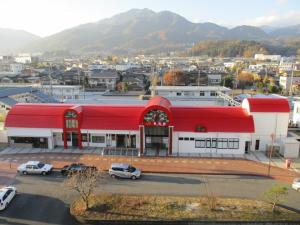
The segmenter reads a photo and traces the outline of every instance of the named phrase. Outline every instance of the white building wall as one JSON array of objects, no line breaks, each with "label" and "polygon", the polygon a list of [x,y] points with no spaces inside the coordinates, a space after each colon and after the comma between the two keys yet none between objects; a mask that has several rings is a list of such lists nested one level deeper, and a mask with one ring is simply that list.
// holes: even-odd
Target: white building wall
[{"label": "white building wall", "polygon": [[[174,132],[173,135],[173,144],[172,142],[173,148],[172,152],[175,156],[176,155],[195,154],[204,153],[229,154],[244,154],[245,152],[245,141],[250,141],[251,139],[251,134],[247,133],[218,133],[214,132],[206,133],[184,132]],[[228,149],[208,148],[197,148],[195,147],[195,143],[196,139],[200,139],[201,138],[234,138],[238,138],[239,140],[239,145],[238,149]],[[194,140],[179,140],[179,137],[183,137],[194,138]]]},{"label": "white building wall", "polygon": [[254,134],[252,136],[252,145],[250,149],[255,150],[255,146],[256,140],[259,140],[260,144],[259,145],[259,150],[265,151],[266,149],[266,145],[271,143],[272,141],[271,134],[275,134],[275,138],[277,142],[283,138],[287,137],[288,125],[289,117],[289,113],[259,112],[253,112],[252,115],[253,115],[255,130]]}]

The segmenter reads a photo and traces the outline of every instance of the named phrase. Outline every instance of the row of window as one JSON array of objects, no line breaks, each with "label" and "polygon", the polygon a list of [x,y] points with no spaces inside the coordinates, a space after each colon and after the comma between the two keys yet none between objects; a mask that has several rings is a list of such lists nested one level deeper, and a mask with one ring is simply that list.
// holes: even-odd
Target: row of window
[{"label": "row of window", "polygon": [[[179,96],[184,96],[182,95],[187,96],[193,96],[196,94],[193,92],[182,92],[184,93],[180,92],[177,92],[176,95]],[[217,93],[214,91],[210,91],[210,96],[217,96]],[[199,94],[199,96],[205,96],[205,91],[200,91]]]},{"label": "row of window", "polygon": [[179,141],[195,141],[195,148],[209,148],[228,149],[238,149],[239,147],[239,139],[237,138],[204,138],[196,139],[192,137],[179,137]]}]

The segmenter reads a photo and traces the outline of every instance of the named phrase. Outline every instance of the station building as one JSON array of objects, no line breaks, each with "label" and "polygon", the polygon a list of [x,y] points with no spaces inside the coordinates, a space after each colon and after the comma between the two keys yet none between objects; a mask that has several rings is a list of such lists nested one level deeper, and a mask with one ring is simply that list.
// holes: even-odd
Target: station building
[{"label": "station building", "polygon": [[142,105],[124,105],[60,104],[18,104],[13,107],[8,114],[5,125],[7,132],[10,146],[23,146],[52,149],[58,146],[62,146],[66,149],[75,148],[101,147],[106,148],[134,148],[139,150],[140,155],[190,155],[201,153],[228,154],[244,154],[253,151],[266,151],[266,145],[272,141],[272,136],[278,141],[287,137],[288,124],[290,108],[287,100],[282,98],[250,98],[243,101],[242,106],[237,107],[229,106],[173,106],[170,101],[163,97],[157,96]]}]

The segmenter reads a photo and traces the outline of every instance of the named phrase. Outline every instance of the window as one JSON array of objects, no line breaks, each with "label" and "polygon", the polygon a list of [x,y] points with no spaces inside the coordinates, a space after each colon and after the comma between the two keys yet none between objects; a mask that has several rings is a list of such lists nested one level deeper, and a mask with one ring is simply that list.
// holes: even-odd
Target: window
[{"label": "window", "polygon": [[195,142],[195,147],[198,148],[205,148],[206,146],[206,142],[205,144],[206,140],[204,139],[196,139]]},{"label": "window", "polygon": [[217,139],[216,138],[212,138],[211,144],[211,148],[217,148]]},{"label": "window", "polygon": [[212,139],[208,138],[206,140],[206,146],[207,148],[211,148],[211,140]]},{"label": "window", "polygon": [[190,138],[190,141],[194,141],[195,139],[194,138]]},{"label": "window", "polygon": [[73,119],[68,119],[64,122],[66,123],[66,128],[78,128],[78,121]]},{"label": "window", "polygon": [[189,141],[189,138],[187,137],[184,138],[185,141]]},{"label": "window", "polygon": [[227,149],[228,147],[228,142],[227,138],[219,138],[218,141],[218,148],[221,149]]},{"label": "window", "polygon": [[183,139],[183,137],[179,137],[178,139],[182,141]]},{"label": "window", "polygon": [[214,91],[211,91],[210,94],[210,96],[216,96],[218,94]]},{"label": "window", "polygon": [[177,92],[176,94],[177,96],[181,96],[183,94],[181,92]]},{"label": "window", "polygon": [[231,149],[238,149],[239,147],[239,139],[235,138],[229,138],[228,141],[228,148]]},{"label": "window", "polygon": [[90,139],[90,135],[89,134],[83,133],[82,136],[82,142],[88,142]]},{"label": "window", "polygon": [[77,118],[77,116],[76,112],[71,111],[67,111],[65,114],[65,118]]},{"label": "window", "polygon": [[205,92],[204,91],[200,91],[199,95],[201,96],[205,96]]},{"label": "window", "polygon": [[105,137],[103,136],[92,136],[92,142],[95,143],[104,143],[105,141]]}]

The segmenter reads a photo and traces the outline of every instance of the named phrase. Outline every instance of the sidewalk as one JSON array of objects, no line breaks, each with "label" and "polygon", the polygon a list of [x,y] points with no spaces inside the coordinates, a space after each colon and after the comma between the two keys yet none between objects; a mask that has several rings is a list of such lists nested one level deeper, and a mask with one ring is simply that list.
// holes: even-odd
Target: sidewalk
[{"label": "sidewalk", "polygon": [[[244,159],[213,158],[169,157],[138,157],[116,156],[104,156],[97,154],[50,153],[44,153],[36,154],[33,153],[29,154],[22,154],[2,156],[0,158],[2,160],[0,168],[9,168],[9,166],[16,169],[19,164],[31,160],[38,160],[44,162],[53,164],[55,168],[60,168],[66,165],[74,162],[78,162],[96,166],[102,170],[106,170],[110,167],[111,163],[128,163],[140,168],[143,172],[164,173],[187,173],[204,174],[245,175],[268,176],[268,165],[260,162]],[[273,166],[271,166],[270,177],[281,181],[290,184],[294,178],[299,177],[299,174],[293,171]]]}]

